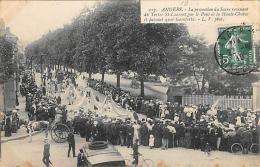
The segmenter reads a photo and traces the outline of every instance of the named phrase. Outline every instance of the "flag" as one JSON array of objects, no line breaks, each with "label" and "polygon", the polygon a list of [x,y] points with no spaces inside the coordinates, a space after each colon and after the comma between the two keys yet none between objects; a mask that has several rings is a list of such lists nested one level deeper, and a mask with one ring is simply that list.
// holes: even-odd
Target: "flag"
[{"label": "flag", "polygon": [[133,117],[135,120],[139,120],[139,118],[136,112],[133,112]]}]

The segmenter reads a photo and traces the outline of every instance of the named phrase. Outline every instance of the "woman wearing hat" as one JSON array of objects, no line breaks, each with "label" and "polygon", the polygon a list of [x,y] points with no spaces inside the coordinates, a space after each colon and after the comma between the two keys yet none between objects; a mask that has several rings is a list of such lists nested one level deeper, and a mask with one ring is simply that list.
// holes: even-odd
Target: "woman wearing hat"
[{"label": "woman wearing hat", "polygon": [[10,111],[6,113],[5,118],[5,124],[4,128],[5,132],[5,137],[10,137],[11,135],[11,128],[12,116],[11,118],[12,112]]}]

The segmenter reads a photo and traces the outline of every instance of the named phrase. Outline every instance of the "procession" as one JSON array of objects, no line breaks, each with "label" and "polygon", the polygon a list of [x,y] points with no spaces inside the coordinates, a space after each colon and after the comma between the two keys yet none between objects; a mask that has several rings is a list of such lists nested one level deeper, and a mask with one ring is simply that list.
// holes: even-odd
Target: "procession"
[{"label": "procession", "polygon": [[[198,34],[193,25],[176,23],[170,24],[141,23],[140,12],[142,2],[129,0],[125,2],[113,1],[101,2],[97,1],[61,2],[57,1],[51,2],[0,2],[0,5],[24,5],[25,10],[16,18],[17,27],[0,14],[0,135],[0,167],[72,167],[169,167],[174,166],[187,167],[220,167],[228,166],[259,167],[260,133],[260,84],[258,63],[260,40],[251,41],[250,25],[241,25],[230,27],[224,30],[216,26],[219,34],[206,31],[204,35]],[[22,30],[18,31],[21,24],[21,18],[27,18],[32,30],[38,25],[46,25],[45,30],[40,26],[32,32]],[[212,34],[216,36],[217,43],[208,38]],[[46,20],[38,22],[43,15]],[[37,20],[29,15],[38,16]],[[63,16],[65,8],[68,13]],[[27,36],[29,42],[25,42]]]},{"label": "procession", "polygon": [[[77,110],[67,110],[72,103],[70,97],[73,92],[77,94],[73,88],[66,85],[67,81],[63,82],[64,86],[59,85],[66,96],[68,103],[67,105],[61,105],[60,94],[54,94],[47,89],[45,94],[36,84],[33,75],[28,70],[22,78],[21,87],[21,92],[26,98],[26,113],[28,114],[29,122],[24,121],[29,133],[43,129],[51,129],[52,132],[56,130],[48,127],[58,123],[64,124],[68,129],[64,130],[67,136],[72,132],[82,138],[87,142],[102,141],[107,141],[112,144],[132,148],[136,140],[138,140],[138,145],[149,147],[149,148],[172,149],[179,147],[189,149],[200,150],[209,154],[214,150],[225,151],[233,153],[240,152],[244,154],[252,153],[256,155],[259,151],[259,111],[253,112],[249,110],[245,112],[241,109],[227,111],[217,108],[213,110],[211,106],[182,106],[177,104],[171,105],[169,102],[165,104],[157,100],[143,100],[138,97],[132,97],[129,93],[122,90],[119,92],[120,96],[113,85],[109,85],[93,79],[89,80],[82,76],[77,77],[81,77],[88,87],[77,90],[79,96],[89,102],[88,107],[84,106],[85,104],[81,102],[77,106]],[[51,138],[57,142],[66,142],[68,139],[61,136],[54,136],[51,131]],[[104,102],[95,100],[102,98],[94,95],[94,91],[107,95]],[[55,82],[53,78],[50,78],[45,81],[47,85]],[[122,116],[114,110],[121,110],[121,113],[128,113]],[[111,99],[116,106],[106,104],[111,103]],[[74,142],[73,154],[75,157],[75,144]],[[103,111],[98,111],[100,106]],[[91,102],[94,103],[91,109]],[[110,101],[106,99],[110,96]],[[128,93],[127,100],[125,95]],[[104,107],[105,103],[108,107]]]}]

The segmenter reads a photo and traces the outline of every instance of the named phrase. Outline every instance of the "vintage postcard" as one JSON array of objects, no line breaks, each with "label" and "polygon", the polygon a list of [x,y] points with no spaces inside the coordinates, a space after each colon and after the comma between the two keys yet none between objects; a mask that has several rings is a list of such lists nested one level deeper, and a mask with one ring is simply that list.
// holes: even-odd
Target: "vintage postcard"
[{"label": "vintage postcard", "polygon": [[260,0],[254,0],[88,0],[23,0],[0,0],[0,167],[177,167],[260,167],[260,17]]}]

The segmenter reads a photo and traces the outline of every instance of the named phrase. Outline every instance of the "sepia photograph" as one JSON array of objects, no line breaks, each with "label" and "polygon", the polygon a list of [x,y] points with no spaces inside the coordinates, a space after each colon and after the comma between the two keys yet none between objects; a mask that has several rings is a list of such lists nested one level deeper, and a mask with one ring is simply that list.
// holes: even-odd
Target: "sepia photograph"
[{"label": "sepia photograph", "polygon": [[260,167],[260,17],[260,1],[256,0],[139,0],[21,0],[0,0],[0,167]]}]

